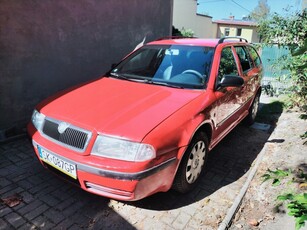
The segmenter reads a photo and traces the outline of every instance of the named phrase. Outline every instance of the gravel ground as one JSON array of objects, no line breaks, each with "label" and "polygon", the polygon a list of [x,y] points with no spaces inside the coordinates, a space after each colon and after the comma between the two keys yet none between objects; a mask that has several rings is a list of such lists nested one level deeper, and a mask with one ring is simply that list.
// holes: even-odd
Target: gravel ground
[{"label": "gravel ground", "polygon": [[[281,194],[295,190],[301,192],[303,188],[299,189],[297,184],[289,184],[286,179],[278,186],[272,186],[272,180],[264,182],[262,177],[267,171],[267,169],[274,170],[279,169],[286,170],[290,169],[295,171],[302,170],[307,174],[307,145],[300,135],[304,134],[307,130],[307,121],[299,118],[301,112],[289,111],[282,113],[278,120],[276,128],[265,145],[263,158],[253,179],[231,226],[230,229],[263,229],[270,230],[285,229],[290,230],[295,228],[294,218],[288,215],[286,208],[277,201],[276,197]],[[306,230],[307,226],[300,228]]]}]

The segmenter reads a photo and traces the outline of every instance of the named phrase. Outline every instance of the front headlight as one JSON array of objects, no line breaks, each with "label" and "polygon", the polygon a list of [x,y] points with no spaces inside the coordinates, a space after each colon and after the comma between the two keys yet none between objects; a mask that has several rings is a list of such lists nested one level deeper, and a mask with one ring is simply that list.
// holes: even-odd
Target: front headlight
[{"label": "front headlight", "polygon": [[97,138],[92,150],[92,155],[100,156],[109,158],[122,160],[139,162],[144,161],[155,158],[156,154],[155,150],[152,145],[141,143],[133,142],[117,138],[100,135]]},{"label": "front headlight", "polygon": [[45,119],[45,114],[44,116],[41,112],[40,114],[37,110],[34,110],[32,116],[32,118],[31,119],[33,124],[37,130],[41,130],[43,124]]}]

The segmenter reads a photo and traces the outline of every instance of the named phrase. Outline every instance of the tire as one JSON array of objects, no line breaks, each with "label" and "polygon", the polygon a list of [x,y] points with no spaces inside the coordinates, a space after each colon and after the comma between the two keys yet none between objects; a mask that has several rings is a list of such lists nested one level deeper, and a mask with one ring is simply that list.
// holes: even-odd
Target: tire
[{"label": "tire", "polygon": [[255,121],[259,106],[260,95],[258,92],[254,99],[252,104],[249,109],[249,112],[247,116],[244,121],[245,124],[249,126],[252,125]]},{"label": "tire", "polygon": [[203,173],[205,165],[207,160],[208,152],[208,139],[205,133],[199,132],[194,136],[185,153],[182,159],[173,183],[173,189],[181,193],[186,193],[190,191],[195,187]]}]

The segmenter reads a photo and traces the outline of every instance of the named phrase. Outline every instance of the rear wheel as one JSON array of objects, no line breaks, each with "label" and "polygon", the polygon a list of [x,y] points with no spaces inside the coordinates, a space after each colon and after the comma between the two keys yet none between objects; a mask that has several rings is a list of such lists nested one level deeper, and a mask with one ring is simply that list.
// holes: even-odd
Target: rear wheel
[{"label": "rear wheel", "polygon": [[184,193],[188,192],[193,189],[199,180],[203,172],[207,157],[208,151],[208,139],[205,133],[200,132],[195,135],[187,149],[178,169],[173,185],[173,189],[179,192]]},{"label": "rear wheel", "polygon": [[245,124],[250,125],[252,125],[255,121],[259,106],[260,94],[258,93],[254,99],[254,100],[250,108],[249,109],[249,113],[247,117],[245,119]]}]

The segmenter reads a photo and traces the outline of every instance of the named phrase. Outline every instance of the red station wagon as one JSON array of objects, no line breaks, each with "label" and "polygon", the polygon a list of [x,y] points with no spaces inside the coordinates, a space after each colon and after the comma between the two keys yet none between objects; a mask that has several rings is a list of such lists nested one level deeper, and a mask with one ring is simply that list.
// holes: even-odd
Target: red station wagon
[{"label": "red station wagon", "polygon": [[260,58],[255,49],[243,38],[202,39],[190,38],[175,39],[167,38],[148,43],[130,54],[101,78],[58,94],[40,103],[33,112],[32,121],[28,126],[28,131],[33,140],[33,145],[39,161],[47,168],[87,191],[96,194],[120,200],[138,200],[155,193],[167,191],[172,188],[182,193],[190,191],[198,182],[204,169],[209,151],[215,146],[237,125],[243,120],[248,124],[253,123],[257,112],[261,88],[262,66]]}]

